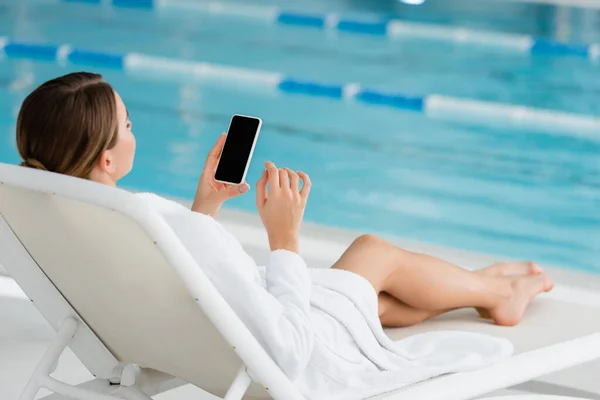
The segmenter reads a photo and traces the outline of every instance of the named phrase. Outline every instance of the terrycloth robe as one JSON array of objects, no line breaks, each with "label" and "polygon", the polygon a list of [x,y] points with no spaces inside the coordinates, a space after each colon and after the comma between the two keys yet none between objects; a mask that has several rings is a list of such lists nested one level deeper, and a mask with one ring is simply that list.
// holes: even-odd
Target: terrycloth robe
[{"label": "terrycloth robe", "polygon": [[468,332],[434,332],[413,336],[395,343],[386,336],[379,321],[377,295],[370,283],[360,276],[350,272],[336,269],[308,268],[301,256],[293,252],[278,250],[271,252],[267,267],[261,267],[245,252],[240,242],[212,217],[193,212],[177,203],[152,194],[140,192],[139,196],[163,217],[193,256],[220,293],[287,376],[293,381],[307,399],[324,400],[357,400],[376,395],[443,374],[474,369],[496,362],[512,354],[513,346],[507,340]]}]

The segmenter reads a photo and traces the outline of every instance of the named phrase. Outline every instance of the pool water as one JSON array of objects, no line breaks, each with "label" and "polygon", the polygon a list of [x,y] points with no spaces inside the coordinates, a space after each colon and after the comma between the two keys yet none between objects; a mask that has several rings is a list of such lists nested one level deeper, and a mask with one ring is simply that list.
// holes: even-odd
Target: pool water
[{"label": "pool water", "polygon": [[[260,116],[264,123],[247,180],[252,186],[259,177],[264,159],[308,172],[313,180],[313,188],[305,219],[318,223],[374,233],[388,234],[437,244],[600,273],[600,245],[600,141],[564,132],[560,134],[437,121],[413,112],[289,94],[220,82],[185,82],[95,68],[116,88],[128,107],[138,143],[135,168],[122,182],[126,187],[186,198],[192,198],[207,152],[235,113]],[[585,59],[564,57],[534,57],[478,47],[345,34],[273,25],[254,20],[171,11],[156,12],[65,2],[0,0],[0,35],[17,40],[71,45],[91,50],[141,53],[272,71],[325,82],[358,82],[376,87],[420,95],[434,93],[599,116],[597,65]],[[0,58],[0,162],[19,162],[14,142],[15,117],[22,100],[35,86],[57,75],[88,68],[24,59]],[[532,30],[527,24],[480,11],[478,23],[507,31]],[[226,205],[255,213],[253,190]],[[327,5],[327,12],[336,7],[349,14],[360,9],[351,2],[336,1]],[[383,1],[370,4],[368,12],[397,16]],[[435,23],[447,23],[455,13],[438,11]],[[324,4],[306,1],[301,8],[324,12]],[[292,3],[260,2],[290,7]]]}]

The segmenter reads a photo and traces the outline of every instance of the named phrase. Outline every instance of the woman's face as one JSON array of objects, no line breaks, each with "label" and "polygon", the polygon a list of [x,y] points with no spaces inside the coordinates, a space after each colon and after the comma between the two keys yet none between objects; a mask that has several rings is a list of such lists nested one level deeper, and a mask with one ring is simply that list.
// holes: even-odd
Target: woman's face
[{"label": "woman's face", "polygon": [[131,171],[133,164],[136,145],[136,141],[132,131],[132,124],[129,119],[129,114],[123,101],[117,92],[115,92],[116,103],[117,107],[118,129],[118,139],[117,143],[113,148],[109,150],[114,166],[113,170],[111,172],[111,177],[115,182],[125,176]]}]

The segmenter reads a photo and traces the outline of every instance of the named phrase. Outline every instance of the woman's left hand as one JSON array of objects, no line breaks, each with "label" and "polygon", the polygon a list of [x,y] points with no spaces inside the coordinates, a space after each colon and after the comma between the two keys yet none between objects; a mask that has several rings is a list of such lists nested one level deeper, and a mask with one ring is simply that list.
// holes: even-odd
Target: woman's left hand
[{"label": "woman's left hand", "polygon": [[209,153],[205,163],[204,169],[200,178],[192,207],[192,211],[198,212],[215,217],[223,203],[229,199],[240,195],[248,191],[250,187],[246,182],[236,185],[230,185],[219,182],[215,180],[215,173],[227,134],[223,133]]}]

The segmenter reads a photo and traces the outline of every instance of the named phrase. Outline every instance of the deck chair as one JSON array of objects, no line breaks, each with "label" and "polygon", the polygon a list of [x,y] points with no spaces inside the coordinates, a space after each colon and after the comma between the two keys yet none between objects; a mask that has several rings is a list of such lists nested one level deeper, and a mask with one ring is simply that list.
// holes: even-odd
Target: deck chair
[{"label": "deck chair", "polygon": [[[32,400],[41,387],[53,392],[46,400],[114,400],[118,399],[143,400],[188,382],[225,400],[253,399],[302,400],[302,395],[264,350],[220,295],[166,223],[156,214],[128,192],[65,176],[0,163],[0,262],[57,333],[28,382],[20,400]],[[450,314],[412,328],[387,331],[392,338],[400,338],[417,332],[440,329],[458,329],[480,331],[510,338],[516,344],[517,354],[509,359],[476,371],[447,375],[377,397],[388,400],[458,400],[472,398],[600,357],[600,308],[577,305],[578,315],[573,314],[574,307],[557,300],[548,299],[535,303],[531,315],[520,328],[503,328],[475,320],[471,314]],[[79,385],[69,385],[50,377],[67,345],[96,378]],[[552,331],[558,326],[564,328],[559,333]]]}]

